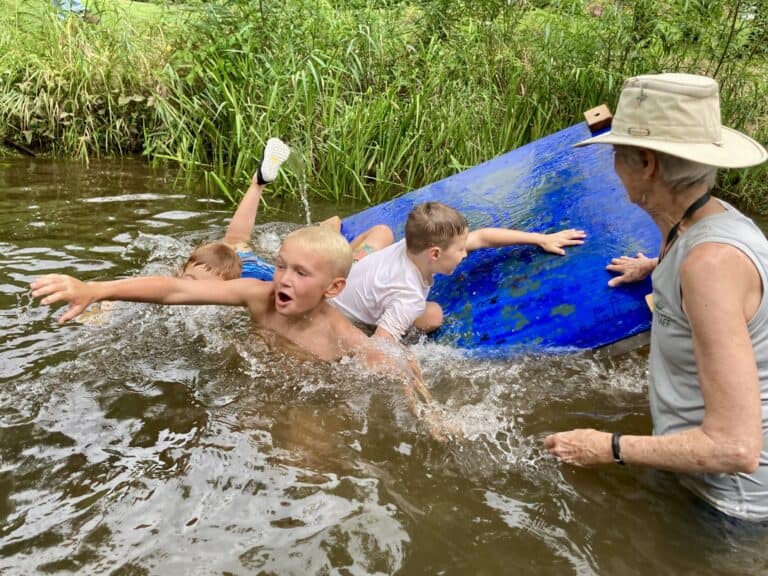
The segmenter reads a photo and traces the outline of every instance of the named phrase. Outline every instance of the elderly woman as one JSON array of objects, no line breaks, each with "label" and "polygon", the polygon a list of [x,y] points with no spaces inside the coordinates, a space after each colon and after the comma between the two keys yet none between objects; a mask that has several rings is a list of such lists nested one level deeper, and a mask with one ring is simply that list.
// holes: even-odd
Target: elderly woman
[{"label": "elderly woman", "polygon": [[624,84],[611,131],[578,144],[613,144],[615,152],[614,168],[630,199],[652,217],[665,239],[658,260],[643,257],[615,259],[609,268],[620,273],[611,284],[640,279],[653,271],[653,317],[649,363],[649,396],[654,436],[625,435],[588,429],[556,433],[545,438],[545,448],[564,462],[581,466],[610,463],[644,466],[678,472],[681,483],[725,515],[752,521],[768,520],[768,274],[768,242],[758,226],[730,205],[710,195],[718,168],[737,168],[761,164],[768,156],[764,147],[745,135],[720,125],[719,86],[711,78],[682,74],[636,76]]}]

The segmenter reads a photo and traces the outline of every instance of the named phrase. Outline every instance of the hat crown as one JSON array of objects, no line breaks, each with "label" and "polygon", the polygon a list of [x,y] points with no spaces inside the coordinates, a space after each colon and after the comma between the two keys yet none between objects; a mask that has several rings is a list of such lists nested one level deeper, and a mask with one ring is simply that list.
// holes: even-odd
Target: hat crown
[{"label": "hat crown", "polygon": [[768,160],[768,152],[762,145],[745,134],[721,125],[721,120],[718,83],[714,79],[703,76],[679,73],[654,74],[632,77],[625,82],[616,110],[610,132],[591,137],[574,145],[606,144],[636,146],[712,166],[728,168],[740,168],[757,165]]},{"label": "hat crown", "polygon": [[722,133],[718,83],[713,78],[681,73],[664,74],[639,76],[628,79],[624,85],[613,121],[612,132],[642,139],[663,140],[672,142],[720,145]]}]

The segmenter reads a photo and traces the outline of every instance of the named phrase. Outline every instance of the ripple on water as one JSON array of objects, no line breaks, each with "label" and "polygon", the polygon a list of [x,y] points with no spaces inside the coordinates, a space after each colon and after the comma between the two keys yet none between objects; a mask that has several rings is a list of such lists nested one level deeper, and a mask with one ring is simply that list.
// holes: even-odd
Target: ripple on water
[{"label": "ripple on water", "polygon": [[[588,546],[582,548],[575,543],[568,527],[561,526],[563,518],[548,519],[546,511],[536,502],[525,502],[509,496],[503,496],[489,490],[485,494],[486,505],[499,512],[504,522],[524,540],[529,540],[532,546],[546,546],[549,552],[556,557],[564,560],[563,571],[582,575],[599,574],[598,566]],[[571,517],[566,516],[565,525],[572,524],[577,521]]]},{"label": "ripple on water", "polygon": [[[629,468],[577,469],[559,464],[541,448],[545,434],[575,426],[648,433],[644,351],[618,356],[598,354],[481,360],[425,340],[412,346],[438,405],[434,412],[453,437],[440,444],[410,412],[399,382],[366,373],[351,359],[327,367],[287,356],[273,340],[258,337],[241,311],[211,307],[164,307],[122,303],[93,325],[54,326],[58,312],[29,303],[25,286],[36,274],[58,270],[104,276],[97,266],[112,263],[120,275],[172,273],[197,243],[222,238],[228,214],[220,204],[202,212],[203,200],[159,192],[170,186],[144,175],[125,188],[87,179],[68,193],[74,199],[92,194],[93,203],[62,201],[59,188],[10,187],[15,198],[0,197],[6,221],[0,248],[5,283],[0,337],[0,572],[11,574],[50,572],[111,573],[118,570],[164,574],[255,573],[449,573],[638,574],[642,573],[759,574],[765,572],[765,544],[726,531],[704,529],[689,495],[669,476]],[[254,243],[258,254],[273,259],[282,238],[298,225],[278,223],[257,226]],[[140,217],[163,225],[163,234],[149,234]],[[193,213],[200,207],[199,217],[159,219],[160,214]],[[15,221],[47,223],[42,230],[7,224]],[[115,178],[121,171],[105,171],[105,178]]]}]

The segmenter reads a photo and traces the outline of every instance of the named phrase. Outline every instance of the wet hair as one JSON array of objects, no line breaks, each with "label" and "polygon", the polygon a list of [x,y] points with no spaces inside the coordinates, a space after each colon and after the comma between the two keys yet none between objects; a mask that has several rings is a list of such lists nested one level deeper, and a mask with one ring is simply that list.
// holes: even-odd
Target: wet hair
[{"label": "wet hair", "polygon": [[346,278],[352,265],[352,250],[347,240],[338,232],[326,227],[316,225],[298,229],[292,232],[285,237],[283,244],[289,241],[293,242],[305,249],[310,250],[326,258],[332,269],[333,275]]},{"label": "wet hair", "polygon": [[[709,191],[714,187],[717,175],[717,168],[654,150],[659,166],[659,175],[662,182],[675,192],[680,192],[704,183]],[[642,148],[628,145],[614,145],[614,152],[628,165],[634,167],[642,167],[644,160]]]},{"label": "wet hair", "polygon": [[447,249],[454,239],[467,232],[468,228],[467,220],[461,213],[454,209],[438,202],[427,202],[416,206],[409,214],[405,226],[405,233],[406,245],[408,252],[415,254],[432,247],[436,246],[442,249]]},{"label": "wet hair", "polygon": [[220,242],[213,242],[200,245],[194,250],[188,259],[181,268],[182,273],[188,266],[202,266],[208,271],[216,274],[224,280],[230,280],[239,278],[242,270],[242,263],[241,259],[235,250],[227,244]]}]

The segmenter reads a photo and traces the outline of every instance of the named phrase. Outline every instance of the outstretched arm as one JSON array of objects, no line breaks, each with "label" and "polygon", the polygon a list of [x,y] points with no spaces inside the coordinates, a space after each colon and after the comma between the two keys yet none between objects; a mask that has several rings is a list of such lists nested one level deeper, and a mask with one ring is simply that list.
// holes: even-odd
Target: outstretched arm
[{"label": "outstretched arm", "polygon": [[512,229],[496,228],[483,228],[469,232],[466,248],[467,252],[482,248],[501,247],[520,244],[536,245],[547,252],[560,255],[565,255],[565,247],[583,244],[586,234],[583,230],[569,229],[549,234],[531,233]]},{"label": "outstretched arm", "polygon": [[352,353],[359,357],[365,366],[375,372],[400,375],[406,383],[406,392],[414,408],[419,399],[425,402],[429,402],[433,399],[428,389],[424,383],[420,367],[414,356],[392,335],[385,331],[381,333],[377,330],[373,337],[369,338],[358,329],[350,324],[343,337],[343,345],[347,353]]},{"label": "outstretched arm", "polygon": [[610,264],[606,266],[606,270],[619,274],[607,282],[610,287],[615,287],[627,283],[637,282],[644,279],[653,272],[658,263],[658,258],[649,258],[639,251],[635,257],[623,256],[617,258],[613,258]]},{"label": "outstretched arm", "polygon": [[[263,298],[255,297],[254,290],[269,291],[269,283],[249,279],[233,280],[225,282],[213,280],[187,280],[169,277],[144,277],[102,282],[83,282],[73,277],[65,275],[54,274],[41,277],[31,284],[32,296],[36,298],[42,298],[41,304],[48,305],[63,301],[69,304],[68,310],[59,318],[58,323],[62,324],[78,315],[93,302],[104,300],[115,300],[169,304],[212,304],[255,307]],[[251,309],[252,315],[257,312]]]}]

